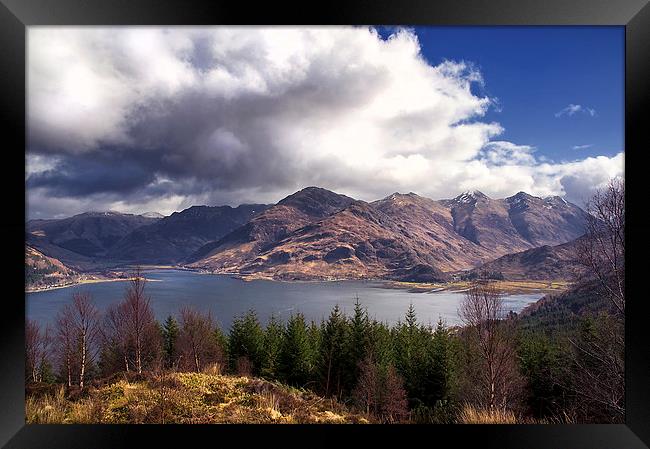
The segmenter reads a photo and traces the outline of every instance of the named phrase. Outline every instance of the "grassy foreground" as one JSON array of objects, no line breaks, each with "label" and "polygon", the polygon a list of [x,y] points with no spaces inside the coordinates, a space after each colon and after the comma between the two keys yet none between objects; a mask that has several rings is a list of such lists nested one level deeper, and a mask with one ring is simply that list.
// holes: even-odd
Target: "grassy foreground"
[{"label": "grassy foreground", "polygon": [[[63,386],[29,392],[26,401],[26,424],[251,424],[361,424],[378,423],[372,416],[356,412],[333,399],[323,398],[311,392],[256,378],[204,373],[174,373],[158,376],[149,373],[141,376],[131,375],[116,379],[106,385],[89,387],[82,395],[78,393],[67,394]],[[546,420],[524,419],[509,411],[480,409],[467,404],[460,409],[456,420],[457,424],[546,424]]]},{"label": "grassy foreground", "polygon": [[107,385],[90,387],[83,395],[73,398],[66,394],[62,386],[52,391],[29,394],[26,401],[26,423],[263,423],[368,423],[372,421],[366,416],[352,412],[334,400],[322,398],[310,392],[255,378],[232,376],[204,373],[171,373],[164,376],[144,375],[127,380],[124,376]]}]

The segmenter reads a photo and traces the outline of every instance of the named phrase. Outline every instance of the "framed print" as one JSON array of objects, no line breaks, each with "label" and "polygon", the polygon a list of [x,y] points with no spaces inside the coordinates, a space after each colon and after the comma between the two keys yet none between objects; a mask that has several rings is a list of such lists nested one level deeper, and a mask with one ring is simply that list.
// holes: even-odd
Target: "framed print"
[{"label": "framed print", "polygon": [[128,5],[68,0],[57,2],[3,0],[1,11],[3,121],[7,160],[5,197],[9,202],[3,225],[7,239],[6,298],[3,319],[2,442],[7,447],[111,447],[159,442],[178,445],[199,434],[209,441],[256,437],[299,442],[314,440],[313,431],[338,442],[348,437],[397,442],[415,432],[428,440],[444,436],[490,447],[648,447],[650,359],[647,352],[639,262],[627,262],[644,247],[628,244],[626,201],[632,198],[633,239],[642,242],[643,208],[633,204],[644,192],[640,154],[648,135],[641,114],[647,107],[650,8],[645,1],[548,3],[481,2],[323,5],[316,14],[271,4],[256,8],[224,3],[135,2]]}]

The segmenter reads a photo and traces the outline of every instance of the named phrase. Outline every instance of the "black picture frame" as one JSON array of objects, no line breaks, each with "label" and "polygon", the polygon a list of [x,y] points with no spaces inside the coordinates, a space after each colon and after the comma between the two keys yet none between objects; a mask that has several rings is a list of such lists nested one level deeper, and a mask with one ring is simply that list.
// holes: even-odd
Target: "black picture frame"
[{"label": "black picture frame", "polygon": [[[4,290],[0,323],[2,366],[0,370],[0,442],[8,448],[73,447],[90,448],[147,445],[188,445],[200,437],[212,444],[226,444],[227,437],[237,437],[242,445],[255,435],[280,445],[311,444],[317,431],[319,442],[344,442],[353,435],[368,445],[372,439],[387,444],[446,444],[461,445],[471,439],[483,447],[518,448],[641,448],[650,446],[650,351],[647,345],[643,296],[634,294],[635,285],[642,283],[642,264],[628,264],[626,291],[634,296],[628,303],[626,319],[626,424],[580,425],[414,426],[207,426],[24,425],[24,302],[24,274],[19,261],[24,258],[24,241],[17,237],[24,234],[25,218],[24,183],[24,155],[17,150],[25,147],[25,98],[26,27],[34,25],[162,25],[273,24],[472,25],[616,25],[625,27],[626,44],[625,137],[626,147],[625,168],[628,197],[636,190],[643,199],[642,152],[649,142],[648,127],[642,118],[650,99],[650,7],[647,0],[544,0],[385,1],[362,0],[298,5],[271,3],[256,5],[240,2],[125,0],[0,0],[0,103],[0,122],[4,164],[1,179],[6,204],[0,226],[5,242]],[[642,207],[635,207],[628,207],[628,222],[633,223],[631,240],[642,239],[645,220]],[[645,247],[640,241],[627,252],[629,258],[644,254]]]}]

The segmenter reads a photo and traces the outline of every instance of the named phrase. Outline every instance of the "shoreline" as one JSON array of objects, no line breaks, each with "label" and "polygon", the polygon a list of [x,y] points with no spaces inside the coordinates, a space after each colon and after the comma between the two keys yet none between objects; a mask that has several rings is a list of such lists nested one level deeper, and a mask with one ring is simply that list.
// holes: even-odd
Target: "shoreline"
[{"label": "shoreline", "polygon": [[[468,289],[471,283],[470,281],[454,281],[443,283],[423,283],[396,281],[385,279],[324,279],[298,280],[276,279],[271,276],[238,274],[234,273],[217,273],[200,269],[169,265],[141,265],[142,270],[170,270],[185,271],[203,275],[225,276],[245,282],[259,280],[286,283],[312,283],[335,282],[358,282],[381,283],[377,288],[404,290],[414,293],[428,293],[445,292],[462,293]],[[562,292],[570,286],[570,282],[554,280],[493,280],[497,287],[506,295],[537,293],[547,293]],[[33,288],[26,288],[24,293],[35,293],[95,283],[129,281],[133,278],[100,277],[96,278],[83,279],[67,284]],[[146,280],[156,282],[162,280],[145,278]],[[98,274],[93,276],[103,276]]]},{"label": "shoreline", "polygon": [[[61,284],[57,285],[40,287],[32,288],[26,288],[24,293],[33,293],[44,292],[52,290],[67,288],[88,284],[92,284],[108,282],[118,282],[129,281],[134,278],[107,278],[103,279],[84,279],[66,284]],[[144,278],[148,282],[163,282],[159,279],[154,279]]]},{"label": "shoreline", "polygon": [[[545,293],[562,292],[570,286],[570,282],[554,280],[514,280],[510,281],[498,280],[494,280],[496,287],[504,293],[510,295],[514,294]],[[399,289],[405,289],[415,293],[431,293],[445,291],[460,293],[468,290],[472,281],[453,281],[446,283],[423,283],[392,281],[388,281],[386,288]]]}]

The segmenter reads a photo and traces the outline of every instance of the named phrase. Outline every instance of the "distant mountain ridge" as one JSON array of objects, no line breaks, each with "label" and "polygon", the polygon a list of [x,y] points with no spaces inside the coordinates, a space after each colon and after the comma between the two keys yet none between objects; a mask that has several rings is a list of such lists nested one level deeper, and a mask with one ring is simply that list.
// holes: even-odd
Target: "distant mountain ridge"
[{"label": "distant mountain ridge", "polygon": [[[292,195],[242,227],[200,249],[185,261],[188,266],[226,274],[254,275],[283,279],[347,279],[382,278],[417,281],[441,281],[447,279],[447,272],[472,268],[503,255],[549,244],[554,245],[575,239],[583,233],[586,213],[577,206],[555,198],[538,198],[521,192],[509,198],[494,200],[479,192],[466,192],[453,199],[436,201],[412,193],[404,194],[395,193],[381,200],[371,202],[343,200],[332,191],[325,195],[321,189],[307,188]],[[320,210],[310,218],[300,209],[300,204],[313,204],[316,193],[320,197],[326,196],[335,206],[331,211]]]},{"label": "distant mountain ridge", "polygon": [[[307,187],[272,205],[243,205],[233,208],[226,206],[195,206],[162,218],[136,216],[151,222],[138,224],[92,256],[108,260],[135,263],[162,263],[179,264],[216,273],[294,280],[327,279],[393,279],[418,282],[447,280],[450,272],[472,269],[507,254],[566,243],[583,234],[586,212],[558,197],[539,198],[522,192],[504,199],[492,199],[478,191],[465,192],[453,199],[434,200],[411,193],[405,194],[395,193],[377,201],[365,202],[318,187]],[[28,233],[51,226],[66,227],[45,222],[28,224]],[[41,249],[45,253],[60,243],[49,239]],[[38,248],[43,236],[33,236],[34,246]],[[64,243],[63,249],[75,252],[75,247]],[[87,235],[89,242],[100,237]]]},{"label": "distant mountain ridge", "polygon": [[175,263],[185,258],[205,244],[218,239],[237,228],[268,208],[268,205],[258,204],[247,204],[233,208],[229,206],[193,206],[180,212],[175,212],[169,216],[162,218],[151,224],[137,228],[115,244],[107,254],[109,259],[143,263]]},{"label": "distant mountain ridge", "polygon": [[86,257],[104,257],[115,243],[134,230],[142,226],[154,223],[159,219],[145,216],[108,211],[109,212],[87,212],[63,219],[35,220],[26,223],[27,241],[32,243],[37,248],[43,247],[47,244],[51,244]]}]

